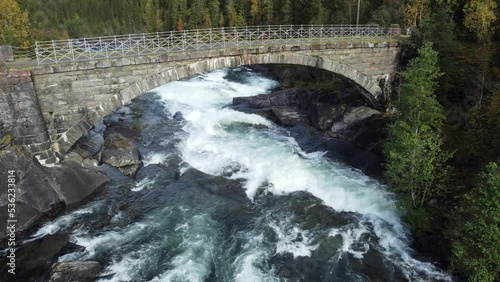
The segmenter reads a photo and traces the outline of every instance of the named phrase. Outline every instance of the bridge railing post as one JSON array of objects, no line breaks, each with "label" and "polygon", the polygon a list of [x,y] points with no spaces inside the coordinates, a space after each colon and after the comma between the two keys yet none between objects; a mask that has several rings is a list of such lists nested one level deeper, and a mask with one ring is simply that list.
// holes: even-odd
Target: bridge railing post
[{"label": "bridge railing post", "polygon": [[160,35],[158,31],[156,34],[156,43],[153,39],[153,54],[156,54],[161,46],[160,39]]},{"label": "bridge railing post", "polygon": [[213,30],[211,27],[209,30],[209,49],[213,49]]},{"label": "bridge railing post", "polygon": [[198,51],[200,50],[199,41],[199,31],[197,28],[196,33],[196,50]]},{"label": "bridge railing post", "polygon": [[271,34],[272,36],[272,40],[275,45],[276,41],[275,43],[276,40],[276,37],[274,31],[273,33],[270,25],[268,25],[268,31],[267,33],[270,39]]},{"label": "bridge railing post", "polygon": [[53,39],[52,42],[52,48],[55,60],[56,65],[58,63],[57,58],[56,47]]},{"label": "bridge railing post", "polygon": [[170,36],[168,41],[168,45],[166,46],[168,46],[167,51],[170,52],[173,50],[174,46],[173,35],[173,31],[170,31]]},{"label": "bridge railing post", "polygon": [[[250,44],[254,46],[260,46],[264,44],[264,41],[265,35],[263,35],[261,36],[260,26],[257,26],[257,27],[256,31],[253,27],[250,31],[249,40],[250,40]],[[259,40],[259,37],[261,37],[264,39]]]},{"label": "bridge railing post", "polygon": [[223,45],[224,50],[226,46],[226,39],[225,30],[223,26],[221,30]]},{"label": "bridge railing post", "polygon": [[72,61],[75,61],[75,56],[73,48],[73,43],[71,39],[68,39],[68,44],[67,44],[69,49],[70,55],[72,59]]},{"label": "bridge railing post", "polygon": [[186,31],[183,31],[181,35],[182,41],[182,51],[186,51]]},{"label": "bridge railing post", "polygon": [[239,47],[239,42],[238,33],[236,29],[237,28],[233,28],[234,37],[236,38],[236,47]]},{"label": "bridge railing post", "polygon": [[104,42],[103,42],[101,37],[99,37],[99,41],[98,46],[99,46],[98,50],[101,51],[101,50],[104,46],[105,52],[105,58],[107,59],[109,58],[108,51],[108,45]]},{"label": "bridge railing post", "polygon": [[40,64],[41,63],[40,59],[41,55],[39,51],[38,41],[36,41],[35,44],[35,52],[37,60],[37,64]]}]

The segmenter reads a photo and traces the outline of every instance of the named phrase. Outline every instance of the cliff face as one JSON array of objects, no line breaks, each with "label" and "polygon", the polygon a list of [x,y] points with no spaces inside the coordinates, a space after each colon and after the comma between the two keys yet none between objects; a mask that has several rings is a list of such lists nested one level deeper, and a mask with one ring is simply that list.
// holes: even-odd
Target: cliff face
[{"label": "cliff face", "polygon": [[[6,188],[9,178],[13,178],[14,186],[8,187],[15,189],[15,193],[8,193],[7,189],[0,189],[0,240],[5,239],[7,219],[15,219],[16,233],[21,234],[38,225],[46,218],[64,210],[75,207],[98,189],[109,182],[109,178],[95,169],[70,160],[63,161],[58,167],[43,167],[37,160],[14,150],[5,150],[0,153],[0,179]],[[8,204],[15,204],[15,212],[6,212],[14,207]]]}]

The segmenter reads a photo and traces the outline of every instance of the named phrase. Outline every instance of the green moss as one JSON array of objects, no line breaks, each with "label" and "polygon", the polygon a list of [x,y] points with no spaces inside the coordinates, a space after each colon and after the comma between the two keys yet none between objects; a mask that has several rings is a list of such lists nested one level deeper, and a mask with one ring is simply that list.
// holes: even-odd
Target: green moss
[{"label": "green moss", "polygon": [[137,120],[137,119],[132,122],[132,123],[134,127],[137,131],[142,131],[142,125],[139,120]]},{"label": "green moss", "polygon": [[12,152],[12,151],[18,154],[25,154],[27,153],[25,149],[21,146],[14,143],[14,139],[12,135],[11,134],[7,134],[0,138],[0,156],[4,153],[9,151]]}]

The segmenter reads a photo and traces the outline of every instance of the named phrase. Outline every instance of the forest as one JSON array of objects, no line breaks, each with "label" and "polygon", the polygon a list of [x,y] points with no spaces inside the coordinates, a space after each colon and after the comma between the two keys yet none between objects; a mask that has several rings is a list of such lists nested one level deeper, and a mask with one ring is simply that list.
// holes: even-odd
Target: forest
[{"label": "forest", "polygon": [[[417,249],[429,254],[445,268],[470,281],[500,281],[500,21],[500,6],[496,0],[361,0],[359,23],[380,25],[399,24],[404,30],[411,29],[411,35],[401,39],[403,54],[395,91],[389,105],[392,118],[384,148],[386,159],[384,181],[398,197],[405,221],[414,234]],[[353,0],[88,0],[0,0],[0,45],[28,46],[37,40],[61,39],[90,36],[249,25],[290,24],[357,24],[357,1]]]}]

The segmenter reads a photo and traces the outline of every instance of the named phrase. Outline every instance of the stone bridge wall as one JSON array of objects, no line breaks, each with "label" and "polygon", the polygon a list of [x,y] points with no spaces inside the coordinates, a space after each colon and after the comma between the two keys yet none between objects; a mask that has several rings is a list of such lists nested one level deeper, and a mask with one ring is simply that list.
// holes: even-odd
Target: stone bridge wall
[{"label": "stone bridge wall", "polygon": [[[48,141],[55,153],[61,156],[86,132],[98,121],[135,97],[163,84],[204,72],[222,68],[246,65],[275,63],[282,64],[295,64],[321,68],[337,73],[348,78],[357,84],[369,103],[378,108],[384,96],[379,85],[379,79],[387,79],[395,71],[399,49],[396,43],[381,42],[349,44],[345,43],[290,46],[271,46],[249,49],[235,49],[207,51],[179,54],[124,58],[112,60],[93,61],[34,67],[29,71],[12,72],[3,76],[0,101],[0,117],[4,123],[15,129],[14,136],[24,145],[38,144],[36,148],[29,147],[30,151],[43,159],[52,157],[45,150]],[[27,128],[21,131],[23,121],[15,122],[16,116],[25,116]]]}]

